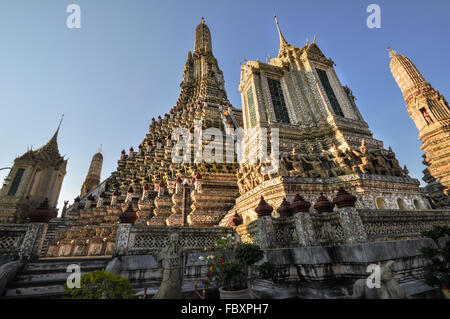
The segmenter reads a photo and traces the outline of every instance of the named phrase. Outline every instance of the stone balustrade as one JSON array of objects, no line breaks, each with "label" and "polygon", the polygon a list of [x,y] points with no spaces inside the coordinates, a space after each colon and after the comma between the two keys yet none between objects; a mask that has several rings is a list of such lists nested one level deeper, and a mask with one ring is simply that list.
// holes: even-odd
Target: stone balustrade
[{"label": "stone balustrade", "polygon": [[0,224],[0,261],[17,259],[30,260],[37,257],[41,249],[48,225],[45,223],[31,223],[27,224]]},{"label": "stone balustrade", "polygon": [[[291,206],[306,207],[306,208],[287,216],[274,218],[272,214],[273,209],[262,198],[260,204],[255,210],[260,217],[250,223],[238,225],[235,229],[243,242],[255,243],[264,248],[286,248],[316,246],[331,246],[369,242],[404,240],[423,237],[421,232],[431,229],[435,226],[450,226],[450,210],[381,210],[359,209],[355,208],[356,199],[342,189],[331,203],[327,198],[320,196],[313,209],[309,207],[307,202],[300,197],[297,203],[295,199]],[[286,211],[288,203],[284,202],[277,211]]]},{"label": "stone balustrade", "polygon": [[23,224],[0,224],[0,256],[5,257],[13,258],[18,257],[21,246],[26,234],[27,230],[27,225]]},{"label": "stone balustrade", "polygon": [[168,244],[169,236],[170,233],[177,232],[180,234],[180,244],[182,249],[186,251],[201,251],[205,248],[213,244],[215,240],[219,239],[224,236],[235,233],[233,228],[217,227],[200,227],[178,226],[143,226],[128,224],[120,224],[117,234],[115,255],[140,255],[158,252]]},{"label": "stone balustrade", "polygon": [[450,226],[450,210],[418,210],[410,211],[388,210],[366,210],[359,210],[359,214],[363,223],[363,227],[367,235],[368,241],[373,242],[400,240],[404,240],[422,237],[421,232],[432,229],[435,226]]},{"label": "stone balustrade", "polygon": [[89,226],[81,227],[73,227],[69,229],[62,229],[56,232],[54,239],[48,243],[47,249],[44,255],[47,257],[68,257],[91,256],[112,256],[115,248],[115,242],[118,225],[112,225]]}]

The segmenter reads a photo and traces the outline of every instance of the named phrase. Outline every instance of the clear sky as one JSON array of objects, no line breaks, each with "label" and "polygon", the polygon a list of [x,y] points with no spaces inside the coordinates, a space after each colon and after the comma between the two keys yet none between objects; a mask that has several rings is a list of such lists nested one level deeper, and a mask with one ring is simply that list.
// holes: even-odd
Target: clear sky
[{"label": "clear sky", "polygon": [[[352,88],[358,106],[375,137],[383,141],[386,148],[391,145],[401,164],[407,164],[411,176],[421,180],[423,167],[417,129],[407,113],[402,95],[389,70],[388,45],[411,59],[429,82],[450,100],[450,83],[448,79],[450,67],[450,2],[446,0],[413,1],[409,0],[311,0],[277,1],[229,0],[225,1],[73,0],[0,0],[0,129],[0,167],[11,166],[14,158],[24,153],[31,144],[36,149],[47,142],[57,127],[61,114],[65,114],[59,137],[60,153],[70,158],[59,201],[74,199],[79,193],[93,155],[102,143],[104,159],[102,180],[115,170],[122,149],[136,148],[146,135],[152,117],[165,114],[176,102],[187,52],[193,48],[195,28],[203,15],[212,33],[213,51],[224,74],[229,99],[234,106],[241,108],[238,87],[240,72],[239,59],[265,61],[266,55],[277,56],[279,41],[273,17],[276,12],[284,37],[293,45],[300,47],[317,35],[317,43],[325,55],[336,62],[336,71],[342,83]],[[68,29],[66,25],[66,7],[73,2],[81,7],[81,29]],[[376,2],[381,8],[381,29],[370,29],[366,26],[367,6]],[[0,171],[0,181],[6,176],[7,171]]]}]

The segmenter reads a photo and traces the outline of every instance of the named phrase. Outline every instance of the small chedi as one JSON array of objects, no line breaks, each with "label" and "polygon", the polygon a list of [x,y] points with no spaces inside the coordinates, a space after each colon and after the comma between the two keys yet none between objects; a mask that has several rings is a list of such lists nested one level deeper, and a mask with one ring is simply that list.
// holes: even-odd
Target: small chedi
[{"label": "small chedi", "polygon": [[[93,156],[81,193],[70,206],[66,202],[58,219],[55,210],[67,162],[59,153],[57,142],[58,129],[50,141],[37,151],[29,151],[17,159],[0,193],[0,252],[6,251],[11,258],[61,260],[65,257],[115,257],[117,273],[147,287],[157,282],[158,259],[168,288],[153,292],[157,298],[178,295],[181,282],[198,281],[205,278],[205,264],[197,264],[199,252],[225,234],[236,234],[244,242],[255,243],[266,249],[267,258],[276,261],[280,276],[289,281],[312,284],[305,290],[294,288],[298,296],[310,297],[311,289],[324,290],[322,297],[334,295],[328,280],[365,277],[366,265],[389,259],[395,260],[395,268],[404,283],[419,280],[423,262],[415,250],[424,243],[409,240],[423,240],[421,232],[437,225],[450,225],[450,210],[445,210],[448,185],[445,157],[446,101],[425,82],[407,60],[396,55],[392,56],[391,68],[404,94],[412,117],[422,116],[420,127],[428,168],[424,179],[430,184],[423,190],[419,188],[419,181],[410,176],[407,168],[399,163],[393,150],[374,138],[358,108],[351,90],[341,84],[334,68],[335,62],[324,55],[315,39],[299,48],[287,43],[276,20],[280,43],[277,56],[266,61],[246,61],[241,66],[239,90],[241,94],[242,110],[232,106],[227,98],[223,74],[213,53],[210,31],[203,18],[195,30],[194,51],[188,53],[177,102],[165,115],[152,119],[147,133],[138,146],[121,151],[116,170],[101,182],[103,155],[99,152]],[[358,246],[364,253],[352,255],[349,245]],[[176,263],[185,267],[182,274],[169,266]],[[353,287],[348,279],[342,286]],[[180,250],[187,259],[179,260]],[[312,246],[316,255],[310,256]]]}]

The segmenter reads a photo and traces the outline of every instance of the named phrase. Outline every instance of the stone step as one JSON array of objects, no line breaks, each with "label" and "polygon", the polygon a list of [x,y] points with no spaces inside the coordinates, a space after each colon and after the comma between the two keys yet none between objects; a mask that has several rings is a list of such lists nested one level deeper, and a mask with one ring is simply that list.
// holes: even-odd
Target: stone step
[{"label": "stone step", "polygon": [[101,269],[105,268],[110,259],[107,260],[99,261],[98,260],[90,261],[70,260],[72,261],[58,261],[50,263],[42,262],[35,262],[26,264],[20,273],[23,274],[55,273],[62,272],[64,273],[67,271],[67,267],[72,264],[78,264],[82,271],[91,271],[97,269]]},{"label": "stone step", "polygon": [[[50,273],[50,274],[61,273],[67,273],[67,267],[70,264],[66,265],[60,265],[53,267],[36,267],[30,268],[26,267],[18,274],[29,275],[34,275]],[[85,265],[80,265],[80,268],[81,272],[88,272],[93,271],[99,269],[105,269],[107,264],[106,262],[105,264]]]},{"label": "stone step", "polygon": [[[71,273],[65,272],[54,272],[50,273],[26,274],[19,273],[13,282],[9,284],[8,288],[36,287],[41,286],[57,285],[63,285],[66,281],[68,277]],[[91,271],[99,269],[100,268],[94,269],[88,269],[85,272],[86,269],[82,269],[81,276]]]},{"label": "stone step", "polygon": [[59,284],[57,285],[39,286],[31,287],[9,288],[6,290],[5,294],[2,298],[8,299],[12,299],[39,298],[61,298],[64,294],[64,289],[63,285]]},{"label": "stone step", "polygon": [[112,258],[108,257],[101,258],[47,258],[27,263],[23,269],[19,272],[13,282],[9,284],[3,297],[7,299],[16,298],[59,298],[64,296],[64,289],[63,285],[66,281],[70,273],[67,272],[67,266],[71,264],[78,264],[81,269],[81,275],[96,270],[104,269]]}]

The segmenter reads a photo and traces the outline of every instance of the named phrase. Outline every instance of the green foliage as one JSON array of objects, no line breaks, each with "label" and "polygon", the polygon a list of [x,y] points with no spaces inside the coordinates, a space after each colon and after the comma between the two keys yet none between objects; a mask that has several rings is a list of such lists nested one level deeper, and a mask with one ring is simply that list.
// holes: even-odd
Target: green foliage
[{"label": "green foliage", "polygon": [[[264,253],[257,245],[247,244],[242,244],[234,237],[230,235],[227,236],[215,241],[213,245],[205,250],[209,253],[206,259],[208,268],[207,279],[204,283],[207,287],[212,281],[216,280],[223,289],[231,291],[239,290],[247,288],[247,283],[248,267],[263,258]],[[203,256],[199,259],[204,260]]]},{"label": "green foliage", "polygon": [[424,267],[425,279],[426,284],[432,287],[444,286],[448,288],[450,287],[450,241],[446,242],[443,248],[439,247],[438,239],[450,235],[450,228],[446,226],[437,226],[431,230],[423,232],[423,235],[432,239],[433,239],[436,244],[437,248],[429,246],[421,249],[422,254],[431,262]]},{"label": "green foliage", "polygon": [[261,278],[267,280],[271,280],[275,283],[278,279],[278,271],[276,267],[273,263],[267,262],[264,263],[258,267],[258,271]]},{"label": "green foliage", "polygon": [[235,249],[234,253],[234,257],[240,262],[248,266],[253,265],[253,264],[258,262],[259,261],[264,257],[264,253],[258,245],[250,244],[241,244]]},{"label": "green foliage", "polygon": [[422,235],[429,238],[433,239],[435,242],[440,238],[447,236],[450,236],[450,227],[446,226],[435,226],[433,229],[426,231],[423,232]]},{"label": "green foliage", "polygon": [[247,273],[243,269],[241,265],[234,263],[226,263],[218,268],[216,269],[220,269],[222,282],[222,286],[224,289],[232,291],[244,289],[246,288]]},{"label": "green foliage", "polygon": [[67,284],[63,284],[68,298],[73,299],[128,299],[134,297],[135,293],[131,286],[129,280],[105,271],[106,270],[97,270],[86,274],[81,277],[81,287],[71,289],[67,287]]}]

